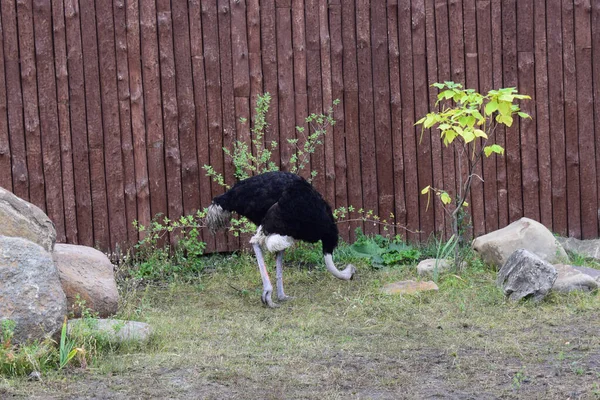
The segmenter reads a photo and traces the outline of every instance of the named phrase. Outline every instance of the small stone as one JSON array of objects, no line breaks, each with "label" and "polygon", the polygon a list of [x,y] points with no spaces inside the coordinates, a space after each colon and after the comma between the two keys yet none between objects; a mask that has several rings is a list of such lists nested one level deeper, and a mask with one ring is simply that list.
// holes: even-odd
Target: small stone
[{"label": "small stone", "polygon": [[502,267],[498,273],[497,285],[503,289],[505,295],[511,300],[516,301],[530,297],[535,301],[540,301],[545,297],[552,287],[558,274],[556,270],[553,266],[536,255],[524,249],[519,249],[513,253]]},{"label": "small stone", "polygon": [[438,286],[432,281],[417,281],[410,280],[406,281],[401,281],[387,284],[382,288],[382,292],[388,294],[413,294],[418,292],[429,291],[435,291],[439,290]]},{"label": "small stone", "polygon": [[430,258],[431,259],[426,259],[420,262],[417,266],[417,272],[419,275],[432,274],[434,273],[436,266],[436,260],[437,264],[438,273],[445,271],[451,268],[452,264],[449,260],[444,259],[440,259]]},{"label": "small stone", "polygon": [[151,328],[148,324],[141,322],[110,319],[93,319],[87,318],[85,319],[73,319],[69,320],[67,329],[69,334],[74,330],[81,330],[86,334],[95,333],[106,334],[109,340],[117,342],[136,341],[144,341],[148,339],[152,332]]},{"label": "small stone", "polygon": [[40,372],[38,371],[32,371],[28,376],[28,380],[33,381],[40,381],[42,376]]},{"label": "small stone", "polygon": [[600,279],[600,270],[583,266],[571,266],[571,267],[580,272],[588,275],[592,277],[597,280]]},{"label": "small stone", "polygon": [[591,276],[581,272],[570,265],[556,264],[554,266],[558,273],[558,276],[552,288],[552,290],[560,292],[583,291],[592,291],[598,288],[598,282]]}]

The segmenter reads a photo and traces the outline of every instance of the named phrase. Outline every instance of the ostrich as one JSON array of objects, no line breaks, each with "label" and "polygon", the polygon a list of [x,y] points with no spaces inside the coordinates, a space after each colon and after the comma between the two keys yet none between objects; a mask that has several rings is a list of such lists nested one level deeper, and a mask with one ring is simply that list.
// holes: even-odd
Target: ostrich
[{"label": "ostrich", "polygon": [[332,254],[338,243],[338,230],[334,220],[331,208],[318,192],[303,178],[295,174],[286,172],[267,172],[238,182],[227,192],[214,198],[208,209],[206,218],[207,224],[212,233],[227,226],[233,212],[246,217],[258,227],[256,234],[250,240],[257,259],[259,270],[262,278],[263,288],[261,299],[264,305],[273,308],[278,306],[272,299],[273,288],[271,284],[262,253],[261,246],[272,252],[276,252],[276,287],[278,301],[285,301],[291,299],[284,294],[282,273],[284,250],[293,245],[295,239],[313,243],[321,240],[326,268],[336,277],[343,280],[351,280],[356,270],[350,263],[343,271],[339,271],[333,263]]}]

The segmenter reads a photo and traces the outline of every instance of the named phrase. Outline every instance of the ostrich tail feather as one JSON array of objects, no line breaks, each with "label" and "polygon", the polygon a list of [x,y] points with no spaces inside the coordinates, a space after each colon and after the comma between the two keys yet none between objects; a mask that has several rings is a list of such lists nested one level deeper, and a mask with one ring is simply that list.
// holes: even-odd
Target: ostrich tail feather
[{"label": "ostrich tail feather", "polygon": [[211,233],[215,234],[214,233],[219,230],[227,227],[231,218],[231,212],[223,209],[220,205],[213,203],[208,207],[206,218],[206,223]]}]

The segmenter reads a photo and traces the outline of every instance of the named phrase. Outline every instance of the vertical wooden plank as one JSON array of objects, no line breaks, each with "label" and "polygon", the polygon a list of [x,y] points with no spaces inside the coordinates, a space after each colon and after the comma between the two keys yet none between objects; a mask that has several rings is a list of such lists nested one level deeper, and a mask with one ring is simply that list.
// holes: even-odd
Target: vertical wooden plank
[{"label": "vertical wooden plank", "polygon": [[[539,186],[539,181],[537,157],[537,143],[535,121],[535,100],[528,102],[523,102],[522,109],[533,116],[533,118],[520,121],[520,128],[523,183],[523,206],[524,216],[540,221]],[[519,90],[535,99],[535,83],[533,50],[534,52],[533,21],[533,2],[517,2],[518,61],[518,72]]]},{"label": "vertical wooden plank", "polygon": [[106,181],[106,186],[108,201],[109,223],[111,246],[113,251],[127,242],[127,234],[124,191],[124,179],[119,118],[119,106],[117,86],[116,53],[113,9],[109,2],[98,2],[96,7],[97,21],[99,60],[102,109],[102,127],[104,134],[104,142]]},{"label": "vertical wooden plank", "polygon": [[51,3],[44,0],[33,0],[33,15],[36,69],[37,73],[40,127],[40,136],[42,145],[43,177],[46,188],[46,198],[47,214],[56,226],[56,240],[62,243],[66,241],[64,214],[63,187],[61,168],[60,141],[57,110],[57,101],[52,34],[52,16]]},{"label": "vertical wooden plank", "polygon": [[561,4],[557,2],[548,2],[547,10],[548,60],[549,127],[551,132],[551,165],[553,220],[553,231],[563,235],[568,235],[567,208],[565,141],[563,73],[562,47],[563,42],[561,24]]},{"label": "vertical wooden plank", "polygon": [[547,54],[548,52],[546,34],[546,1],[536,0],[534,8],[535,44],[535,96],[536,102],[532,104],[535,108],[537,131],[538,156],[540,211],[540,222],[550,229],[552,229],[552,218],[553,212],[552,201],[551,154],[551,138],[549,126],[549,117],[548,78]]},{"label": "vertical wooden plank", "polygon": [[[371,62],[371,48],[370,1],[357,0],[356,7],[357,50],[358,70],[359,120],[361,173],[363,180],[362,190],[363,194],[363,205],[366,211],[372,211],[375,215],[379,214],[378,206],[376,149],[374,125],[373,94],[373,74]],[[379,233],[379,227],[367,222],[364,233],[371,234]]]},{"label": "vertical wooden plank", "polygon": [[[502,0],[492,0],[491,6],[492,42],[493,83],[493,89],[504,87],[503,78],[502,31],[503,30],[502,19]],[[496,175],[497,197],[498,221],[498,228],[508,225],[508,209],[506,157],[502,156],[500,157],[496,156]],[[506,149],[506,141],[505,137],[506,133],[504,127],[496,127],[495,142]]]},{"label": "vertical wooden plank", "polygon": [[[3,60],[0,63],[0,170],[4,172],[0,175],[0,187],[13,192],[12,174],[7,172],[11,170],[11,151],[9,139],[7,95],[6,76],[6,72],[4,63],[5,59],[4,46],[4,29],[1,22],[0,23],[0,60]],[[0,12],[0,21],[2,16]]]},{"label": "vertical wooden plank", "polygon": [[[202,2],[203,29],[202,29],[204,48],[204,54],[206,75],[207,113],[209,125],[210,165],[219,173],[224,174],[224,168],[222,124],[221,80],[219,56],[219,41],[216,3],[212,2]],[[222,233],[216,234],[216,247],[217,251],[225,251],[227,248],[227,243],[226,236]],[[212,186],[212,194],[216,196],[225,190],[213,181]]]},{"label": "vertical wooden plank", "polygon": [[[485,94],[493,88],[492,45],[492,26],[490,1],[477,1],[477,38],[479,69],[479,85],[480,93]],[[483,160],[484,197],[485,227],[486,232],[491,232],[498,229],[498,214],[497,191],[496,179],[497,165],[496,161],[498,157],[494,155]],[[495,143],[495,136],[491,136],[491,143]]]},{"label": "vertical wooden plank", "polygon": [[[437,80],[441,82],[451,80],[451,61],[449,12],[448,5],[446,0],[435,0],[435,19],[438,74]],[[452,197],[456,196],[456,176],[454,146],[442,146],[439,159],[442,163],[443,169],[443,175],[442,177],[443,187]],[[442,212],[442,219],[441,223],[445,228],[446,237],[449,238],[452,234],[452,226],[450,221],[444,221],[445,215],[438,202],[438,207]],[[430,90],[433,96],[432,103],[437,100],[436,91]],[[438,216],[436,214],[436,226],[440,224]],[[432,83],[431,77],[428,83]],[[435,135],[431,136],[437,139]]]},{"label": "vertical wooden plank", "polygon": [[[435,0],[425,0],[425,34],[427,74],[426,87],[426,91],[428,94],[428,111],[432,111],[435,106],[438,91],[430,87],[431,83],[439,81],[438,76],[438,54],[436,39],[436,19]],[[438,129],[429,130],[430,138],[430,146],[432,178],[431,182],[434,187],[448,189],[444,187],[442,168],[442,143],[440,138]],[[444,234],[445,218],[445,212],[440,201],[436,201],[431,204],[433,213],[434,223],[432,232],[437,235],[439,233]]]},{"label": "vertical wooden plank", "polygon": [[[292,28],[294,75],[294,97],[295,119],[295,125],[304,128],[306,133],[307,127],[305,122],[308,112],[307,75],[306,46],[305,25],[304,0],[292,0]],[[311,168],[310,159],[307,166],[298,173],[306,179],[310,179],[310,172]],[[298,139],[297,147],[303,148],[305,141],[305,136],[298,133],[296,138]]]},{"label": "vertical wooden plank", "polygon": [[393,144],[390,109],[390,77],[388,53],[388,36],[386,0],[378,0],[371,3],[372,17],[371,43],[373,72],[374,109],[375,147],[377,185],[378,197],[378,214],[381,219],[389,219],[394,210],[394,190],[393,167]]},{"label": "vertical wooden plank", "polygon": [[189,20],[187,1],[183,0],[175,0],[171,2],[172,6],[173,33],[177,91],[178,127],[180,142],[182,192],[183,198],[183,212],[187,215],[193,214],[200,206],[199,181],[199,169],[196,151],[195,108],[193,88]]},{"label": "vertical wooden plank", "polygon": [[[331,64],[331,41],[329,29],[328,12],[329,0],[319,0],[319,20],[320,42],[321,65],[322,83],[322,96],[323,112],[325,113],[333,106],[332,89]],[[323,139],[324,162],[325,162],[323,174],[325,189],[323,193],[326,200],[335,208],[335,165],[333,129],[329,126]]]},{"label": "vertical wooden plank", "polygon": [[143,81],[147,146],[149,185],[151,203],[151,214],[153,218],[158,214],[167,215],[168,200],[166,191],[165,164],[164,150],[165,143],[161,107],[160,78],[159,57],[156,16],[156,5],[155,0],[140,1],[140,25]]},{"label": "vertical wooden plank", "polygon": [[[157,13],[159,44],[160,85],[162,101],[163,126],[164,132],[166,177],[168,209],[168,217],[172,220],[178,220],[183,215],[183,206],[181,180],[181,161],[178,125],[178,117],[177,97],[175,77],[175,65],[172,34],[173,30],[171,17],[170,2],[166,0],[157,0]],[[175,243],[177,235],[170,235],[171,243]]]},{"label": "vertical wooden plank", "polygon": [[[414,0],[412,3],[412,20],[413,34],[412,38],[413,68],[415,112],[415,118],[420,118],[428,113],[428,92],[426,46],[426,30],[425,0]],[[417,148],[417,163],[418,187],[422,188],[433,184],[432,155],[431,133],[427,131],[420,135],[421,127],[415,127],[412,132],[419,137],[419,142]],[[422,197],[419,205],[420,225],[421,232],[420,240],[427,240],[434,230],[434,211],[433,207],[428,207],[426,198]]]},{"label": "vertical wooden plank", "polygon": [[80,1],[82,36],[83,59],[85,83],[85,98],[87,113],[88,139],[90,151],[90,174],[92,194],[92,206],[94,229],[94,246],[107,249],[110,245],[110,237],[105,170],[104,144],[102,121],[101,97],[97,34],[94,2],[89,0]]},{"label": "vertical wooden plank", "polygon": [[[387,13],[389,59],[391,122],[393,161],[394,199],[394,218],[390,218],[391,222],[395,222],[401,226],[406,226],[407,213],[404,186],[405,175],[403,155],[402,130],[402,101],[400,81],[401,69],[398,30],[398,0],[388,0]],[[393,229],[390,233],[395,234],[405,235],[406,231]]]},{"label": "vertical wooden plank", "polygon": [[[593,62],[592,67],[593,72],[594,103],[595,125],[596,162],[597,193],[600,193],[600,63],[596,62]],[[592,21],[591,25],[592,35],[592,54],[596,60],[599,54],[600,56],[600,1],[594,0],[592,3],[591,17]],[[598,220],[598,228],[600,231],[600,213],[599,211]]]},{"label": "vertical wooden plank", "polygon": [[[260,3],[260,22],[262,65],[264,80],[264,91],[270,93],[271,97],[271,101],[269,111],[266,118],[269,125],[267,129],[264,138],[267,145],[273,141],[280,144],[279,129],[279,107],[277,75],[277,44],[276,21],[276,13],[275,0],[262,0]],[[281,165],[281,155],[279,145],[272,153],[271,158],[277,165]],[[314,31],[318,38],[318,21],[314,26]]]},{"label": "vertical wooden plank", "polygon": [[263,93],[263,77],[262,66],[261,35],[260,12],[259,0],[248,0],[247,14],[248,34],[248,49],[249,59],[250,81],[250,106],[253,120],[255,116],[255,109],[257,102],[257,97]]},{"label": "vertical wooden plank", "polygon": [[415,109],[413,71],[412,26],[411,8],[409,2],[401,1],[398,5],[398,17],[401,76],[400,82],[402,90],[402,124],[403,146],[403,156],[405,171],[405,187],[407,215],[406,222],[407,228],[411,231],[407,232],[407,240],[414,241],[419,240],[419,235],[411,232],[420,230],[419,217],[420,212],[419,205],[419,185],[417,173],[417,149],[416,145],[417,137],[414,125],[415,119]]},{"label": "vertical wooden plank", "polygon": [[37,72],[35,63],[33,23],[32,16],[32,0],[19,0],[17,4],[17,10],[19,46],[24,115],[25,140],[27,155],[27,166],[29,173],[29,201],[46,212],[45,186],[43,173],[41,139],[38,108]]},{"label": "vertical wooden plank", "polygon": [[65,0],[65,14],[67,49],[67,61],[69,84],[69,103],[72,145],[73,149],[73,166],[75,173],[75,192],[78,238],[77,244],[93,246],[94,242],[93,210],[92,206],[90,153],[88,142],[88,132],[84,75],[82,36],[80,25],[80,19],[79,6],[77,0]]},{"label": "vertical wooden plank", "polygon": [[137,217],[138,223],[146,227],[150,225],[151,217],[150,192],[149,186],[146,132],[142,76],[139,9],[139,4],[137,0],[128,0],[126,16],[127,24],[127,43],[129,78],[129,82],[131,97],[131,126],[133,138],[133,146],[135,169],[135,180],[137,211]]},{"label": "vertical wooden plank", "polygon": [[[509,212],[509,223],[523,217],[522,182],[520,148],[520,142],[518,132],[518,124],[514,123],[512,127],[506,129],[506,151],[507,173],[508,202]],[[517,37],[516,4],[516,0],[503,0],[502,7],[503,37],[503,55],[504,87],[518,87],[517,66]]]},{"label": "vertical wooden plank", "polygon": [[[356,18],[354,1],[350,0],[342,0],[342,36],[344,51],[343,56],[344,92],[344,101],[346,158],[354,161],[349,163],[347,172],[348,198],[349,204],[353,206],[358,210],[364,207],[362,195],[362,180],[360,168],[360,164],[357,160],[357,156],[360,151],[359,117],[358,106],[359,102],[358,97],[358,76],[356,30]],[[354,232],[356,228],[363,227],[362,223],[354,223],[350,224],[350,241],[354,240],[355,236]]]},{"label": "vertical wooden plank", "polygon": [[119,110],[119,117],[121,137],[121,154],[123,162],[123,176],[125,211],[125,225],[127,242],[130,246],[138,241],[138,235],[137,231],[133,225],[133,221],[137,219],[136,190],[136,184],[134,150],[132,131],[132,120],[130,99],[127,38],[127,28],[125,0],[116,0],[113,4],[115,30],[116,52],[117,91]]},{"label": "vertical wooden plank", "polygon": [[580,181],[580,167],[578,133],[577,85],[575,47],[574,38],[575,34],[573,1],[563,0],[562,5],[563,58],[564,72],[563,70],[564,84],[565,119],[566,158],[567,184],[568,235],[577,238],[581,238],[581,204]]},{"label": "vertical wooden plank", "polygon": [[71,133],[67,52],[66,39],[65,8],[62,0],[52,0],[52,19],[54,35],[54,56],[57,97],[57,113],[59,130],[63,194],[64,203],[65,237],[67,243],[77,244],[78,241],[75,188],[74,166]]},{"label": "vertical wooden plank", "polygon": [[[464,38],[466,58],[465,64],[466,80],[466,87],[479,91],[479,76],[477,44],[477,13],[475,0],[465,0],[464,5]],[[480,179],[476,177],[472,180],[471,191],[471,200],[470,204],[472,219],[473,235],[478,236],[485,233],[485,226],[484,203],[483,185]],[[475,168],[474,172],[478,177],[482,177],[482,166],[480,162]],[[467,154],[464,156],[469,158],[469,163],[472,163],[472,157]],[[467,174],[463,174],[463,179],[466,180]],[[479,142],[474,146],[480,146]]]},{"label": "vertical wooden plank", "polygon": [[27,159],[25,141],[25,134],[23,122],[23,104],[20,74],[20,66],[16,10],[14,2],[0,2],[2,18],[5,74],[6,72],[8,126],[11,150],[12,166],[13,193],[24,200],[29,200],[29,174],[27,166]]},{"label": "vertical wooden plank", "polygon": [[[193,84],[194,90],[194,99],[196,106],[196,136],[198,165],[207,165],[211,164],[209,150],[209,140],[207,110],[206,79],[205,77],[202,28],[201,7],[199,0],[188,1],[189,11],[190,35],[191,47]],[[201,170],[199,181],[200,183],[200,200],[203,207],[209,207],[212,198],[210,178]],[[207,244],[206,251],[213,251],[215,247],[215,237],[207,232],[203,232],[203,239]]]},{"label": "vertical wooden plank", "polygon": [[[305,4],[306,44],[307,77],[308,114],[317,113],[321,113],[323,109],[321,63],[320,40],[320,31],[315,28],[319,26],[319,15],[318,0],[308,0]],[[317,171],[317,175],[313,180],[313,184],[319,192],[325,194],[325,173],[324,150],[322,146],[318,146],[311,158],[311,171]],[[306,127],[305,135],[312,133],[309,126]],[[265,82],[269,81],[266,69],[265,70]]]},{"label": "vertical wooden plank", "polygon": [[[219,42],[221,81],[221,90],[223,117],[223,141],[226,148],[232,149],[236,138],[235,104],[232,59],[231,20],[231,14],[229,6],[229,0],[219,0],[218,5]],[[235,182],[234,174],[235,168],[233,164],[233,160],[225,160],[225,178],[229,185],[233,185]],[[235,251],[239,246],[239,239],[230,234],[228,236],[228,251]]]},{"label": "vertical wooden plank", "polygon": [[[345,104],[344,99],[343,63],[344,53],[342,30],[342,7],[340,1],[335,1],[330,4],[329,11],[329,15],[331,38],[331,64],[332,86],[332,95],[333,99],[337,99],[341,102],[334,108],[334,117],[336,124],[333,128],[334,155],[335,171],[335,208],[348,207],[347,168],[345,133],[344,129],[345,121],[344,108]],[[349,241],[349,229],[350,227],[348,223],[339,223],[338,228],[341,236],[345,241]]]},{"label": "vertical wooden plank", "polygon": [[295,120],[293,76],[293,54],[291,30],[291,3],[287,2],[278,2],[276,9],[277,54],[278,90],[280,121],[280,142],[281,164],[282,170],[289,170],[290,167],[289,162],[294,149],[287,139],[295,139],[295,129],[294,124]]},{"label": "vertical wooden plank", "polygon": [[[593,145],[595,137],[594,133],[593,106],[592,51],[591,28],[591,5],[590,0],[574,0],[575,43],[576,79],[579,137],[581,212],[582,237],[586,239],[596,238],[598,234],[598,220],[599,216],[598,191],[597,186],[593,184],[597,179],[596,160],[596,150]],[[598,61],[598,56],[596,56],[596,64]]]}]

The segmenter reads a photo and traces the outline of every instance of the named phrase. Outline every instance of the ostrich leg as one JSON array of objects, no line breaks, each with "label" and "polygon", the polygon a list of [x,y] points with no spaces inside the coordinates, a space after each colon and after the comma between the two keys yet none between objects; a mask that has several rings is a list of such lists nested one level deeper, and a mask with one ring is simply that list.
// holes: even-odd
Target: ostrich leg
[{"label": "ostrich leg", "polygon": [[272,308],[278,307],[278,305],[272,301],[272,294],[273,288],[269,278],[268,274],[260,246],[256,243],[254,243],[253,246],[256,256],[263,284],[263,293],[261,297],[262,303]]},{"label": "ostrich leg", "polygon": [[290,300],[294,297],[286,296],[283,288],[283,276],[282,278],[283,270],[283,259],[284,251],[282,250],[277,253],[276,264],[276,276],[277,296],[279,301],[285,301]]}]

